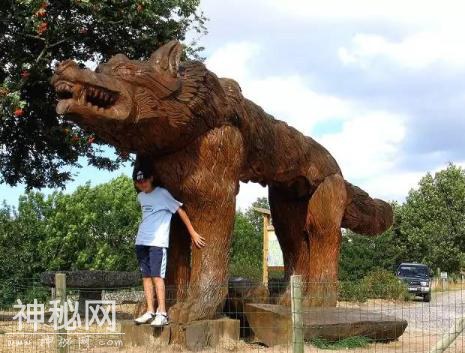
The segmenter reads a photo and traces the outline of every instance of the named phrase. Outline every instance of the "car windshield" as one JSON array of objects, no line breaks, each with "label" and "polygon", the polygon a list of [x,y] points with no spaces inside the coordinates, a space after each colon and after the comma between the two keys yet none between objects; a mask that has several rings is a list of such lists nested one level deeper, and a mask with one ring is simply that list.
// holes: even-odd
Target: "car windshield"
[{"label": "car windshield", "polygon": [[427,267],[413,266],[403,266],[399,268],[398,275],[405,277],[425,277],[429,275],[428,273],[428,269]]}]

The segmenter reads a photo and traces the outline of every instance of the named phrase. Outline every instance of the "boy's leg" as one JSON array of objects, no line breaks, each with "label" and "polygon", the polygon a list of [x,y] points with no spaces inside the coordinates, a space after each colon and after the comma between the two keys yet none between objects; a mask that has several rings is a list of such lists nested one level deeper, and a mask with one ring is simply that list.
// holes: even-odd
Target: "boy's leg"
[{"label": "boy's leg", "polygon": [[149,246],[140,245],[136,245],[136,255],[138,260],[140,272],[141,271],[143,278],[144,295],[146,300],[147,306],[146,312],[139,317],[135,319],[136,324],[146,323],[153,319],[154,315],[154,294],[153,285],[150,272],[150,255]]},{"label": "boy's leg", "polygon": [[136,245],[136,256],[138,260],[139,266],[141,272],[143,277],[143,282],[144,294],[146,299],[147,305],[147,312],[154,312],[154,297],[153,284],[150,277],[150,247],[143,245]]},{"label": "boy's leg", "polygon": [[151,252],[150,261],[151,279],[155,287],[158,305],[155,318],[150,325],[157,326],[163,326],[168,324],[166,309],[165,298],[165,284],[164,279],[166,274],[167,260],[167,249],[153,246],[150,251]]},{"label": "boy's leg", "polygon": [[158,305],[157,312],[164,313],[166,313],[165,296],[165,285],[164,278],[160,277],[152,277],[153,282],[155,286],[155,288],[157,299]]},{"label": "boy's leg", "polygon": [[153,313],[155,312],[154,307],[154,294],[153,285],[151,277],[143,277],[143,282],[144,292],[147,304],[147,312],[151,312]]},{"label": "boy's leg", "polygon": [[165,285],[164,278],[166,277],[167,259],[167,249],[159,247],[153,246],[150,249],[150,271],[151,279],[150,279],[155,287],[155,290],[157,298],[158,307],[157,312],[166,313],[166,304]]}]

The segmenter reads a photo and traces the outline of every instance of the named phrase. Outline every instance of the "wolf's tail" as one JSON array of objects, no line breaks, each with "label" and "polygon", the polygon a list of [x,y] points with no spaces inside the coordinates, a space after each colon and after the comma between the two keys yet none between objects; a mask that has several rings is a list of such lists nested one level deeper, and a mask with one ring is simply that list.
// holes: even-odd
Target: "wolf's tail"
[{"label": "wolf's tail", "polygon": [[373,199],[364,191],[358,187],[353,185],[346,181],[345,181],[348,199],[348,204],[345,211],[342,223],[342,227],[350,229],[358,234],[369,235],[378,235],[390,228],[393,223],[393,211],[391,205],[386,202],[379,199]]}]

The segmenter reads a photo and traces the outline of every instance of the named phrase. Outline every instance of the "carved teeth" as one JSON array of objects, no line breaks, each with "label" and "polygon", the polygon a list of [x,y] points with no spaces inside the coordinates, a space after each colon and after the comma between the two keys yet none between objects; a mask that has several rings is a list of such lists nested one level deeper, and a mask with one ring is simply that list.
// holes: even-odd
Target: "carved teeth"
[{"label": "carved teeth", "polygon": [[82,85],[79,83],[74,84],[66,82],[58,82],[55,87],[56,92],[63,96],[57,100],[64,99],[73,99],[81,105],[103,114],[104,111],[113,111],[114,107],[111,106],[118,100],[118,94],[112,91],[106,90],[108,89],[87,85]]}]

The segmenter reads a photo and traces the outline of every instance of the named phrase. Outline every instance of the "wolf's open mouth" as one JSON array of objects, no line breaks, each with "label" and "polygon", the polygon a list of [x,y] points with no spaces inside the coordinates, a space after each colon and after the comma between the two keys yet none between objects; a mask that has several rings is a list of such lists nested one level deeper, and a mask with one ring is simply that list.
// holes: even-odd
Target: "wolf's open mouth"
[{"label": "wolf's open mouth", "polygon": [[57,93],[57,97],[59,100],[64,99],[72,99],[81,105],[86,106],[100,112],[113,106],[114,106],[118,99],[119,93],[107,89],[102,87],[89,85],[83,85],[79,83],[73,83],[61,80],[54,84]]}]

